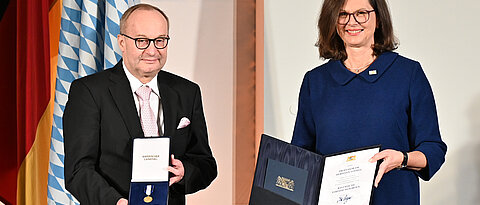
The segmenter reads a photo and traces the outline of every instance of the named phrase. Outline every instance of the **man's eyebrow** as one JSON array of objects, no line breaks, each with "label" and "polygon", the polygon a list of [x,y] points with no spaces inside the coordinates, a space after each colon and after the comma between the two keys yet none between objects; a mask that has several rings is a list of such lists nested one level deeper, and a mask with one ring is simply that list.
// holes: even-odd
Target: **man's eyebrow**
[{"label": "man's eyebrow", "polygon": [[[149,38],[144,34],[138,34],[134,36],[136,37],[134,38],[140,38],[138,37],[143,38]],[[154,38],[164,37],[168,37],[168,34],[161,34],[156,37]]]}]

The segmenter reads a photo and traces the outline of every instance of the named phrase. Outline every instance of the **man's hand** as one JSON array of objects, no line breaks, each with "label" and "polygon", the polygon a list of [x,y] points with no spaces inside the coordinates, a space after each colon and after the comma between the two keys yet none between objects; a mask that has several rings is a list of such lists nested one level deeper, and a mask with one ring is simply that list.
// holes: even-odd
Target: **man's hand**
[{"label": "man's hand", "polygon": [[172,153],[171,158],[172,162],[172,166],[170,166],[168,167],[168,171],[175,175],[169,179],[169,185],[171,185],[175,183],[177,183],[183,178],[184,174],[184,168],[183,163],[179,160],[174,158],[174,156]]},{"label": "man's hand", "polygon": [[122,198],[117,201],[117,205],[128,205],[128,200],[123,198]]}]

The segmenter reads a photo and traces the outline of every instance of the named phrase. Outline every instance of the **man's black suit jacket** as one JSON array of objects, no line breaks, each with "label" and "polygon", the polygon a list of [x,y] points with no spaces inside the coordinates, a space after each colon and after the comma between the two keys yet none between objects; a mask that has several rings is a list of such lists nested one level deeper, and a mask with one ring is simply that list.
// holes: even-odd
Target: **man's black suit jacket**
[{"label": "man's black suit jacket", "polygon": [[[63,122],[65,157],[65,181],[66,187],[83,205],[90,204],[98,205],[109,204],[115,204],[121,197],[128,198],[132,166],[132,139],[144,136],[129,83],[120,61],[115,67],[74,81],[70,86],[69,98],[64,111]],[[206,124],[203,111],[200,89],[197,84],[175,75],[164,71],[160,71],[157,78],[164,115],[164,135],[171,137],[170,152],[184,164],[185,174],[181,181],[171,186],[169,192],[169,204],[185,204],[185,195],[206,188],[214,179],[217,175],[216,161],[212,155],[208,140]],[[187,117],[191,122],[189,126],[181,129],[176,129],[181,117]]]}]

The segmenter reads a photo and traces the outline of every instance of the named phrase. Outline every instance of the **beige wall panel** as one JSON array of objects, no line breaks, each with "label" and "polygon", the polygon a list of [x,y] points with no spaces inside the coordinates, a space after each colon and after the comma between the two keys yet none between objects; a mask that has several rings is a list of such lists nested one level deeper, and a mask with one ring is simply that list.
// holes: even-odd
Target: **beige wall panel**
[{"label": "beige wall panel", "polygon": [[219,177],[205,190],[187,196],[187,205],[232,204],[233,198],[232,176],[233,166],[232,162],[233,156],[233,101],[234,69],[233,60],[234,52],[233,27],[234,17],[234,0],[142,0],[142,2],[154,4],[166,12],[170,19],[170,34],[173,39],[169,43],[168,60],[164,69],[185,77],[199,84],[202,90],[203,103],[209,134],[210,145],[218,164]]}]

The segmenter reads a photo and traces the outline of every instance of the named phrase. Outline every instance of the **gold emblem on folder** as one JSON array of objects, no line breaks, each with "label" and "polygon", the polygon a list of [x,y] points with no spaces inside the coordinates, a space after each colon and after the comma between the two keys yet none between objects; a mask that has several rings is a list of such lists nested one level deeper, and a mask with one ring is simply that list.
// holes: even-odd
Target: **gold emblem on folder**
[{"label": "gold emblem on folder", "polygon": [[356,155],[351,155],[353,156],[350,156],[347,158],[347,162],[356,160]]},{"label": "gold emblem on folder", "polygon": [[278,176],[276,182],[276,186],[290,191],[294,191],[294,187],[295,185],[294,180],[286,178],[287,177]]}]

